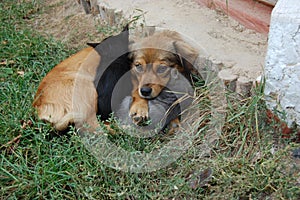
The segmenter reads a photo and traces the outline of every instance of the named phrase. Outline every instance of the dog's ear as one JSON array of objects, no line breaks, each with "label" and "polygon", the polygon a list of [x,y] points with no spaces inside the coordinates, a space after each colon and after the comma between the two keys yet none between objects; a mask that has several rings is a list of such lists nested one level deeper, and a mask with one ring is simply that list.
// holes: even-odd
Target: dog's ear
[{"label": "dog's ear", "polygon": [[126,24],[123,28],[122,32],[127,31],[129,31],[129,24],[130,23]]},{"label": "dog's ear", "polygon": [[185,42],[181,41],[174,41],[173,44],[180,63],[184,69],[185,72],[191,73],[197,75],[195,74],[198,74],[197,68],[196,70],[193,65],[198,56],[198,54],[197,50]]},{"label": "dog's ear", "polygon": [[93,47],[94,48],[100,44],[101,43],[87,43],[87,45]]},{"label": "dog's ear", "polygon": [[135,51],[130,51],[128,54],[128,58],[130,62],[131,63],[132,63],[135,57]]}]

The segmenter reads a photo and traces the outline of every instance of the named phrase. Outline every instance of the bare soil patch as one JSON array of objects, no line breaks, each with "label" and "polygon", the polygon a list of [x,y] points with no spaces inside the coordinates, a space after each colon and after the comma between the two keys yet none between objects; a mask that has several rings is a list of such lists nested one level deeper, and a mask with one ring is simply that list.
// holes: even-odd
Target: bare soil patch
[{"label": "bare soil patch", "polygon": [[78,49],[84,47],[87,42],[99,42],[105,37],[105,33],[102,31],[100,31],[100,21],[92,15],[86,15],[81,5],[77,1],[59,0],[46,0],[39,6],[40,14],[35,15],[35,17],[30,20],[30,26],[37,31],[44,35],[53,37],[58,40],[66,44],[67,48],[74,48]]}]

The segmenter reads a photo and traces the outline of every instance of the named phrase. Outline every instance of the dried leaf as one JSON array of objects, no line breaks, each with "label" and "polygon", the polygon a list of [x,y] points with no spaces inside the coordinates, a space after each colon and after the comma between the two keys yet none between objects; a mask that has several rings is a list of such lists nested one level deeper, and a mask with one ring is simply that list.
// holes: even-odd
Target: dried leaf
[{"label": "dried leaf", "polygon": [[2,60],[0,63],[0,65],[6,65],[15,64],[15,61],[13,60]]},{"label": "dried leaf", "polygon": [[21,76],[24,76],[25,72],[23,71],[18,71],[17,74]]}]

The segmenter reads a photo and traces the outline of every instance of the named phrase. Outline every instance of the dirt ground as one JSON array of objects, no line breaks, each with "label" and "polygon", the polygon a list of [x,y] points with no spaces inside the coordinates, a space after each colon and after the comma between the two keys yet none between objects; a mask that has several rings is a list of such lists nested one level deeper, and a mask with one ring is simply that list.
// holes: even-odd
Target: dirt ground
[{"label": "dirt ground", "polygon": [[[144,0],[127,2],[102,0],[102,4],[122,11],[124,18],[131,18],[141,13],[135,10],[143,10],[143,19],[146,25],[153,25],[177,31],[195,40],[208,53],[209,57],[217,63],[224,69],[229,69],[232,74],[254,80],[263,73],[264,62],[267,46],[267,35],[260,34],[246,28],[236,21],[231,19],[221,12],[212,10],[198,5],[191,0],[179,0],[173,1],[169,0],[155,1]],[[81,5],[75,0],[46,0],[40,8],[42,10],[41,15],[37,15],[31,22],[32,27],[36,30],[42,33],[53,37],[66,43],[68,48],[81,48],[86,46],[86,42],[98,42],[113,32],[116,28],[110,28],[93,15],[85,13]]]},{"label": "dirt ground", "polygon": [[85,14],[83,9],[79,3],[75,0],[45,0],[39,8],[41,10],[41,14],[36,15],[31,21],[30,26],[31,24],[32,28],[46,36],[53,37],[58,40],[66,44],[68,48],[74,48],[79,49],[85,47],[87,42],[100,42],[105,36],[104,32],[99,31],[100,21],[95,18],[94,16]]}]

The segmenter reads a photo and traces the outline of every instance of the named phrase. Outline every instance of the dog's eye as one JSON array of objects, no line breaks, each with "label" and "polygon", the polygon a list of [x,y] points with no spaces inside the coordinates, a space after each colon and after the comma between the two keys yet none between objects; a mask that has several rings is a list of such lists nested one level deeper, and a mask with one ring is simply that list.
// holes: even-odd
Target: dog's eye
[{"label": "dog's eye", "polygon": [[157,73],[164,73],[168,68],[168,67],[164,65],[160,65],[157,69]]},{"label": "dog's eye", "polygon": [[136,71],[140,73],[143,72],[143,67],[140,63],[136,63],[135,66]]}]

